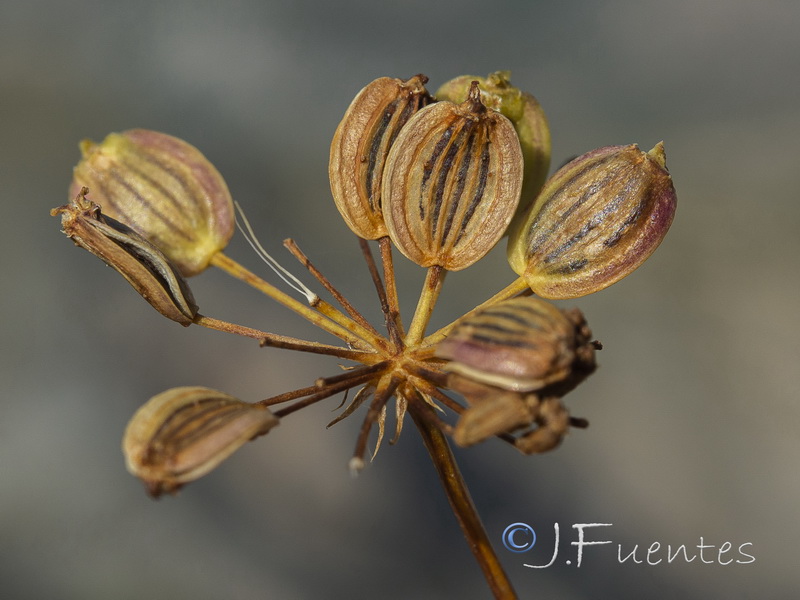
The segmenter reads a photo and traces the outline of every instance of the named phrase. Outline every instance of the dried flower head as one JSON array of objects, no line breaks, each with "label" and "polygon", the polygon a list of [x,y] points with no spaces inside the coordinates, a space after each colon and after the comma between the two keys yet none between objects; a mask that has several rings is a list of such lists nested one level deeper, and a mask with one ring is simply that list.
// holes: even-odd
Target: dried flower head
[{"label": "dried flower head", "polygon": [[[298,410],[352,389],[352,398],[331,426],[365,406],[364,417],[349,466],[355,473],[363,467],[371,432],[377,427],[373,458],[383,440],[390,403],[394,398],[395,440],[400,436],[406,414],[411,416],[430,454],[452,506],[496,597],[511,597],[514,593],[481,525],[446,438],[466,447],[496,436],[528,455],[557,447],[570,427],[586,427],[586,420],[571,417],[561,399],[595,369],[594,352],[598,348],[580,311],[559,309],[529,294],[559,298],[582,296],[608,286],[641,264],[665,236],[677,203],[661,145],[644,154],[636,146],[600,148],[569,163],[546,182],[535,202],[516,218],[509,237],[509,263],[521,277],[466,314],[432,333],[426,331],[448,270],[465,269],[485,255],[504,234],[515,213],[524,179],[539,180],[549,151],[549,132],[537,102],[510,85],[503,73],[470,82],[464,102],[430,101],[422,74],[407,80],[381,78],[368,85],[352,102],[334,136],[329,173],[336,206],[357,237],[383,312],[386,334],[379,332],[290,239],[283,244],[340,306],[327,303],[269,255],[242,214],[242,232],[259,255],[305,302],[296,299],[236,262],[222,251],[232,231],[232,205],[221,177],[196,149],[172,137],[138,129],[110,137],[100,146],[86,144],[73,184],[95,186],[92,203],[83,188],[72,203],[52,212],[62,215],[65,233],[122,273],[160,312],[173,319],[255,339],[263,346],[328,355],[350,364],[343,372],[251,404],[205,388],[175,388],[153,398],[135,415],[125,434],[124,449],[129,470],[144,480],[151,494],[173,491],[210,470],[248,440],[263,433]],[[303,340],[200,315],[180,274],[195,274],[210,265],[223,270],[343,341],[340,345]],[[394,274],[392,245],[428,272],[408,329],[403,325]],[[442,98],[459,93],[465,80],[458,78],[441,91]],[[378,240],[382,274],[366,239]],[[456,413],[455,426],[447,422],[443,409]]]}]

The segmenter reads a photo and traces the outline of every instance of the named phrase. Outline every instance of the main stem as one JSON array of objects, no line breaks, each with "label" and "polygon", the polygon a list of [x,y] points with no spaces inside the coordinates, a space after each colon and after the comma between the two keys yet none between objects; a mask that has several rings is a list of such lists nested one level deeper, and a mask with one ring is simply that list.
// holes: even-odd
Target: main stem
[{"label": "main stem", "polygon": [[452,509],[458,520],[462,530],[495,598],[500,599],[515,599],[517,596],[510,581],[492,547],[445,436],[431,421],[418,413],[418,409],[409,410],[421,435],[439,476]]}]

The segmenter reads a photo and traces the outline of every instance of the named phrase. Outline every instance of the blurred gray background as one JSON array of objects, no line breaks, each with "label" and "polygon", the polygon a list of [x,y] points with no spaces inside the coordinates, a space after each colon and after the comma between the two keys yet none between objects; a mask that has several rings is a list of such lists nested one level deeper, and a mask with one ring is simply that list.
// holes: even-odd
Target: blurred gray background
[{"label": "blurred gray background", "polygon": [[[797,395],[800,200],[797,189],[800,118],[800,3],[691,0],[668,2],[395,1],[66,2],[28,0],[0,4],[0,183],[2,187],[2,361],[0,365],[0,595],[4,598],[116,599],[133,598],[483,598],[489,595],[412,425],[355,480],[345,471],[363,413],[326,431],[336,399],[298,413],[176,497],[153,502],[125,470],[119,446],[126,421],[147,398],[174,385],[205,385],[254,401],[338,372],[337,361],[259,348],[251,341],[166,321],[142,301],[119,276],[63,237],[47,210],[64,203],[79,140],[136,127],[165,131],[194,143],[219,168],[269,250],[299,273],[279,242],[289,236],[372,318],[380,322],[373,289],[355,243],[332,204],[326,174],[330,137],[354,94],[374,77],[428,74],[431,90],[453,76],[511,69],[514,83],[538,96],[551,121],[554,163],[599,146],[637,142],[647,149],[663,138],[680,202],[673,228],[659,251],[633,276],[594,296],[562,304],[581,307],[604,345],[599,372],[567,399],[572,412],[592,421],[551,454],[525,458],[496,440],[457,454],[490,536],[522,598],[790,598],[800,589],[797,553],[800,443]],[[285,310],[220,273],[208,272],[191,281],[203,313],[279,333],[330,341]],[[441,326],[513,279],[501,247],[478,266],[449,278],[433,321]],[[508,524],[529,522],[540,536],[532,553],[518,555],[505,551],[499,538]],[[420,270],[397,258],[403,307],[412,311],[421,280]],[[575,523],[611,523],[586,538],[613,544],[586,548],[580,568],[575,565]],[[665,548],[686,544],[693,556],[702,540],[705,559],[666,561]],[[271,277],[238,236],[229,254]],[[638,545],[638,560],[657,541],[659,564],[618,562]],[[561,553],[552,568],[524,568],[550,561],[555,522],[561,527]]]}]

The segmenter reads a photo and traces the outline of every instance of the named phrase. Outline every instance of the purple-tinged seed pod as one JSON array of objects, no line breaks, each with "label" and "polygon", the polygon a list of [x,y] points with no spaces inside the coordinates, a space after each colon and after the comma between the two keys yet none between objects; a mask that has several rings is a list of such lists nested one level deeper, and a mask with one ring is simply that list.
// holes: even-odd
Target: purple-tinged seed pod
[{"label": "purple-tinged seed pod", "polygon": [[508,246],[508,259],[513,270],[525,280],[533,291],[541,297],[559,299],[580,297],[603,289],[631,273],[648,258],[664,238],[673,220],[677,200],[671,177],[667,170],[663,143],[659,143],[649,153],[642,152],[637,145],[603,147],[578,157],[557,171],[545,184],[539,196],[524,218],[515,222],[510,231]]},{"label": "purple-tinged seed pod", "polygon": [[591,334],[579,310],[562,311],[548,302],[534,297],[518,297],[492,305],[461,321],[437,347],[436,356],[450,360],[443,368],[447,371],[477,382],[516,392],[530,392],[571,378],[578,373],[590,373],[594,368],[594,349],[589,341]]}]

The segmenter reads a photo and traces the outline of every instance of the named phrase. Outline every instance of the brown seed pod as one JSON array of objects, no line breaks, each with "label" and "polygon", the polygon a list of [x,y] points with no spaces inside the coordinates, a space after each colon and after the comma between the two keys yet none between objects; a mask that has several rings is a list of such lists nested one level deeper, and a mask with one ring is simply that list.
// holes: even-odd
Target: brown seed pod
[{"label": "brown seed pod", "polygon": [[437,347],[436,356],[450,360],[443,369],[470,380],[514,392],[529,392],[570,380],[581,374],[583,378],[594,369],[594,350],[589,341],[591,334],[579,310],[562,311],[550,303],[534,297],[518,297],[492,305],[461,321]]},{"label": "brown seed pod", "polygon": [[180,387],[168,390],[153,397],[137,411],[126,428],[122,446],[128,470],[146,484],[149,493],[155,497],[163,493],[174,493],[183,485],[208,473],[245,443],[255,437],[264,434],[280,422],[265,406],[246,403],[221,392],[202,387]]},{"label": "brown seed pod", "polygon": [[[515,441],[515,447],[525,454],[532,454],[545,452],[553,449],[559,445],[573,423],[568,412],[558,397],[550,397],[540,398],[534,394],[527,394],[525,398],[537,427],[519,437]],[[588,423],[583,422],[581,427],[585,427]]]},{"label": "brown seed pod", "polygon": [[428,80],[426,76],[420,74],[406,80],[385,77],[377,79],[362,89],[352,102],[335,132],[330,150],[329,177],[333,198],[340,213],[351,230],[364,239],[377,239],[387,235],[381,208],[381,188],[384,166],[389,149],[401,129],[417,111],[432,101],[424,85]]},{"label": "brown seed pod", "polygon": [[663,144],[659,143],[650,152],[644,153],[636,145],[603,147],[580,156],[557,171],[545,184],[538,198],[524,217],[516,221],[509,231],[508,258],[513,270],[524,279],[537,295],[555,299],[580,297],[603,289],[629,274],[644,262],[662,241],[670,226],[676,209],[676,194],[666,165]]},{"label": "brown seed pod", "polygon": [[479,87],[475,82],[465,103],[437,102],[418,112],[401,131],[390,150],[384,173],[382,192],[384,216],[389,234],[394,243],[407,258],[424,267],[439,266],[452,271],[464,269],[483,257],[503,235],[518,204],[522,181],[523,160],[520,145],[513,126],[505,116],[482,105]]},{"label": "brown seed pod", "polygon": [[63,232],[79,246],[94,254],[125,277],[138,293],[163,315],[185,326],[190,325],[198,311],[191,290],[175,265],[156,247],[124,224],[102,214],[100,207],[86,198],[88,188],[82,188],[76,198],[68,204],[51,210],[51,216],[61,215]]},{"label": "brown seed pod", "polygon": [[512,431],[532,423],[533,418],[522,393],[514,392],[483,384],[451,372],[448,381],[448,387],[460,394],[466,399],[469,405],[459,418],[453,431],[453,439],[459,446],[466,447],[479,443],[492,436]]}]

